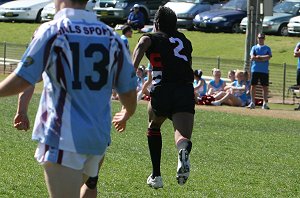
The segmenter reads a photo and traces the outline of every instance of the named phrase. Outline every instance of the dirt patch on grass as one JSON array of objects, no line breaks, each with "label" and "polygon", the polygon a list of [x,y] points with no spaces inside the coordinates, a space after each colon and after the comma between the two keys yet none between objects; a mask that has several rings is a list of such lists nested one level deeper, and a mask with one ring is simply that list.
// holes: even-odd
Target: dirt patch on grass
[{"label": "dirt patch on grass", "polygon": [[[277,118],[293,120],[299,120],[300,122],[300,111],[295,111],[293,108],[295,107],[291,107],[291,109],[276,109],[264,110],[259,106],[256,107],[256,109],[248,109],[245,107],[240,107],[224,106],[226,105],[221,106],[201,105],[196,105],[196,109],[219,112],[232,113],[240,115],[258,116],[265,117]],[[144,103],[145,105],[149,101],[145,101],[141,100],[143,101],[139,101],[139,103]]]},{"label": "dirt patch on grass", "polygon": [[197,105],[196,108],[202,110],[212,111],[221,112],[232,113],[241,115],[258,116],[276,118],[288,119],[293,120],[299,120],[300,122],[300,111],[296,111],[292,109],[290,110],[271,110],[273,109],[268,110],[264,110],[259,107],[256,107],[256,109],[248,109],[244,107],[240,107],[222,106],[213,106]]}]

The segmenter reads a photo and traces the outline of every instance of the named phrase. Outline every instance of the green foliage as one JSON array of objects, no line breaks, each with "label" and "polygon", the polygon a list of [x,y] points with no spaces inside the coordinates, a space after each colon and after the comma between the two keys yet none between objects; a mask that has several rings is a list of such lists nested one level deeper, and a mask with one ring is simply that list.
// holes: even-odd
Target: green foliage
[{"label": "green foliage", "polygon": [[[151,171],[151,164],[148,151],[146,134],[147,128],[147,105],[139,104],[136,113],[128,123],[126,131],[118,134],[113,128],[112,133],[112,143],[108,150],[104,164],[99,175],[99,197],[222,197],[300,197],[300,158],[299,154],[300,142],[299,121],[248,116],[209,111],[197,110],[195,116],[195,123],[193,135],[193,149],[191,155],[191,171],[190,178],[184,186],[179,186],[175,179],[177,163],[177,156],[174,141],[173,127],[170,121],[166,121],[162,129],[163,140],[162,173],[165,188],[157,190],[149,188],[146,184],[146,180]],[[42,169],[33,158],[36,143],[30,140],[30,132],[18,132],[11,126],[17,103],[17,97],[1,98],[0,105],[1,111],[0,120],[0,159],[1,163],[0,176],[0,197],[48,197],[47,192],[43,179],[43,173]],[[32,100],[29,113],[32,125],[40,94],[35,94]],[[117,111],[121,108],[119,102],[112,102],[113,112]]]}]

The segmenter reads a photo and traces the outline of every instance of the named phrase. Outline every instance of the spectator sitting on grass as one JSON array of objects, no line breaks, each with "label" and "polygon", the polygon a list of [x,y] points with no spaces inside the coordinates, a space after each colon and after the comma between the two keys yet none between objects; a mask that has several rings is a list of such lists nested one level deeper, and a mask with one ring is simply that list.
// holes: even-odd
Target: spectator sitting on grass
[{"label": "spectator sitting on grass", "polygon": [[201,78],[203,73],[201,70],[194,70],[194,81],[193,86],[194,84],[195,101],[198,101],[202,96],[206,95],[207,87],[206,81],[205,80]]},{"label": "spectator sitting on grass", "polygon": [[142,12],[141,12],[139,8],[140,8],[139,4],[135,4],[133,7],[133,11],[131,11],[129,15],[127,20],[127,24],[131,26],[133,30],[138,30],[138,32],[141,32],[141,29],[144,27],[145,23],[144,16]]},{"label": "spectator sitting on grass", "polygon": [[207,88],[208,88],[208,90],[207,95],[211,95],[215,97],[216,95],[217,94],[223,91],[224,91],[224,89],[226,85],[225,80],[224,82],[221,78],[221,73],[220,69],[215,68],[212,70],[212,74],[214,78],[214,79],[210,81]]},{"label": "spectator sitting on grass", "polygon": [[237,70],[236,73],[236,80],[231,84],[230,88],[222,98],[212,102],[212,104],[218,106],[222,104],[224,104],[232,106],[240,106],[238,107],[246,106],[247,102],[246,87],[244,79],[244,72],[241,70]]},{"label": "spectator sitting on grass", "polygon": [[232,83],[233,82],[236,80],[235,77],[235,70],[229,70],[228,73],[228,77]]}]

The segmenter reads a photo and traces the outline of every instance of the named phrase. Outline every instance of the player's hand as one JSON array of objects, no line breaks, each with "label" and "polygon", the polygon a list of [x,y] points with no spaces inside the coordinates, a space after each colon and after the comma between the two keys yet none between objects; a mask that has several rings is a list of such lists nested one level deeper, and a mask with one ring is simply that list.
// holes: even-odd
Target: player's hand
[{"label": "player's hand", "polygon": [[126,128],[126,122],[129,118],[129,117],[127,113],[126,109],[122,109],[122,110],[114,115],[112,122],[115,128],[118,132],[123,132]]},{"label": "player's hand", "polygon": [[14,121],[14,127],[19,130],[23,130],[27,131],[30,127],[30,124],[27,114],[18,114],[18,112],[15,116]]}]

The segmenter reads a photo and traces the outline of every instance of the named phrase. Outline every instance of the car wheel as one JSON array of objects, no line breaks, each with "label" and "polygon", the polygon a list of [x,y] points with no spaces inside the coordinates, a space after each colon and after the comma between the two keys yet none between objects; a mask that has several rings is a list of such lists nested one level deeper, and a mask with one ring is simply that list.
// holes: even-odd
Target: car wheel
[{"label": "car wheel", "polygon": [[38,11],[35,22],[37,23],[41,23],[41,15],[42,9]]},{"label": "car wheel", "polygon": [[279,27],[278,31],[278,35],[284,36],[288,36],[289,35],[288,31],[287,24],[283,24]]},{"label": "car wheel", "polygon": [[240,31],[240,24],[238,23],[234,23],[231,30],[232,33],[240,33],[241,29]]}]

